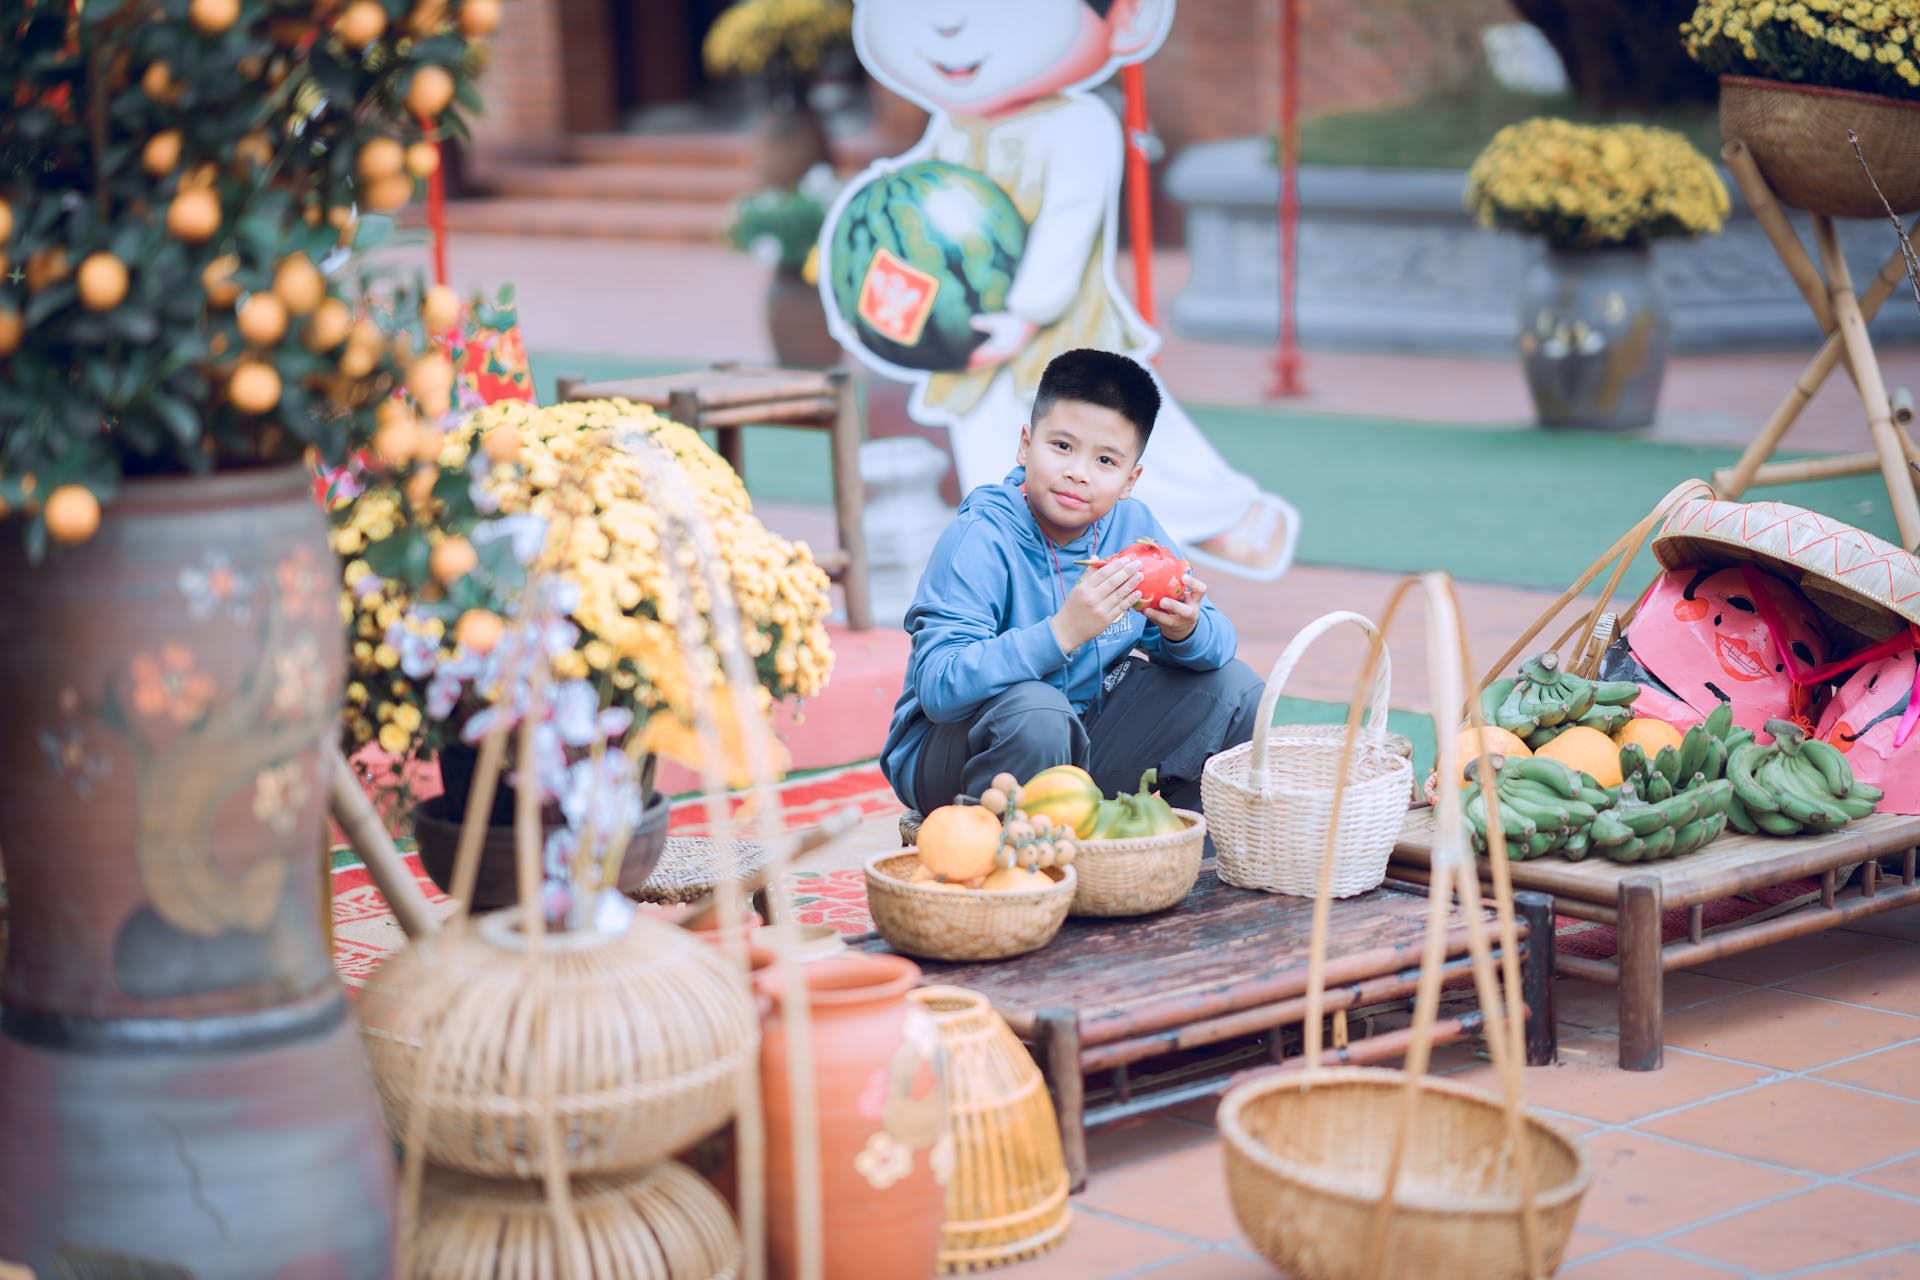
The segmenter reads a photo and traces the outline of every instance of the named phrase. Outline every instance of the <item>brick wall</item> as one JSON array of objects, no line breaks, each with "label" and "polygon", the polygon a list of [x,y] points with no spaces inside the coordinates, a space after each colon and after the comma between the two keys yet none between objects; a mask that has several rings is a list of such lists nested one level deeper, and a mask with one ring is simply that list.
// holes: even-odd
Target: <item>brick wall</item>
[{"label": "brick wall", "polygon": [[561,53],[559,0],[515,0],[502,6],[502,23],[492,43],[489,62],[478,80],[486,111],[472,121],[475,149],[488,154],[545,150],[565,134],[565,73]]}]

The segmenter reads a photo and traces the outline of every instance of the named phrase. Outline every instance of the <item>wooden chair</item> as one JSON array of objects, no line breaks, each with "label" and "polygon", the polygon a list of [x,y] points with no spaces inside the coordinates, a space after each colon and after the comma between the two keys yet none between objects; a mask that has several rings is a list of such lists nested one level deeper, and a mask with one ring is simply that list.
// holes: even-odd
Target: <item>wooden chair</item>
[{"label": "wooden chair", "polygon": [[561,401],[619,398],[646,405],[696,430],[714,430],[720,455],[745,479],[743,428],[748,425],[825,430],[830,433],[832,479],[839,548],[816,553],[816,560],[843,589],[849,628],[856,631],[872,629],[867,560],[863,534],[864,490],[857,464],[862,425],[850,375],[844,368],[822,372],[744,367],[729,361],[706,369],[651,377],[589,383],[574,375],[557,379],[557,394]]},{"label": "wooden chair", "polygon": [[[1715,472],[1712,483],[1722,496],[1735,501],[1753,485],[1881,472],[1885,481],[1901,545],[1920,548],[1920,507],[1915,490],[1920,481],[1920,449],[1904,427],[1913,417],[1912,397],[1902,390],[1889,395],[1867,331],[1867,323],[1905,277],[1904,258],[1897,248],[1864,292],[1857,295],[1830,216],[1811,214],[1820,266],[1808,255],[1744,142],[1732,138],[1723,149],[1724,158],[1760,224],[1827,336],[1823,345],[1733,468]],[[1769,461],[1789,428],[1834,368],[1843,365],[1850,373],[1866,412],[1873,451],[1786,462]]]}]

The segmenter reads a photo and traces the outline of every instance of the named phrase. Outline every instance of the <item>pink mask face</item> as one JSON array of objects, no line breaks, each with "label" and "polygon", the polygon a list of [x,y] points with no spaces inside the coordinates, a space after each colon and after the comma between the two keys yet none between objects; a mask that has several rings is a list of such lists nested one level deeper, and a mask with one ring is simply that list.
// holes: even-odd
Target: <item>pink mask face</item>
[{"label": "pink mask face", "polygon": [[1767,719],[1809,716],[1814,690],[1794,687],[1778,646],[1785,645],[1801,666],[1816,666],[1831,657],[1814,608],[1794,587],[1770,573],[1752,575],[1762,584],[1781,626],[1775,638],[1751,596],[1747,579],[1737,567],[1714,570],[1681,568],[1666,572],[1656,583],[1628,629],[1628,640],[1635,657],[1701,719],[1722,701],[1731,702],[1735,722],[1761,735]]},{"label": "pink mask face", "polygon": [[1859,668],[1842,684],[1819,721],[1818,735],[1845,753],[1856,777],[1886,792],[1879,806],[1882,811],[1904,814],[1920,814],[1920,732],[1912,733],[1903,746],[1895,747],[1902,720],[1911,703],[1919,658],[1912,652],[1888,656]]}]

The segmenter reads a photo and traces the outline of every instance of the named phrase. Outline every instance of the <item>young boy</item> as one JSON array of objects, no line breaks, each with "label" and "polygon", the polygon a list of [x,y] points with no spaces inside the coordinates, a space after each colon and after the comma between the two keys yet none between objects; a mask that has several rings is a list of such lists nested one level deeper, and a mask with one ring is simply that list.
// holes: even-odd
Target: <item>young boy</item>
[{"label": "young boy", "polygon": [[904,624],[913,641],[908,669],[882,757],[882,770],[904,803],[925,813],[963,793],[978,796],[1001,770],[1024,780],[1047,767],[1071,762],[1088,770],[1105,794],[1134,790],[1145,768],[1158,768],[1160,791],[1175,806],[1199,809],[1201,769],[1208,756],[1250,739],[1264,683],[1236,654],[1233,625],[1206,599],[1207,585],[1188,575],[1189,598],[1141,601],[1141,574],[1127,559],[1084,570],[1075,562],[1109,556],[1143,536],[1174,545],[1144,504],[1127,496],[1143,473],[1139,463],[1161,403],[1155,380],[1141,365],[1122,355],[1080,348],[1054,358],[1044,370],[1013,471],[1004,482],[973,489],[937,545]]}]

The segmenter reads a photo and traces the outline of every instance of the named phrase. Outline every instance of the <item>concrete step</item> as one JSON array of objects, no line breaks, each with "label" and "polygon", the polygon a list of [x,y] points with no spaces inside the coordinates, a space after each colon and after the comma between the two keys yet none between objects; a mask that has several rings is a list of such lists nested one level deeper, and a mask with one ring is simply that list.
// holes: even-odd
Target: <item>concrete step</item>
[{"label": "concrete step", "polygon": [[751,133],[693,133],[648,135],[628,134],[580,134],[569,137],[565,146],[565,158],[583,163],[645,165],[694,165],[751,170],[757,144]]},{"label": "concrete step", "polygon": [[745,168],[667,163],[653,165],[585,163],[569,165],[537,164],[505,164],[485,167],[476,175],[477,185],[499,196],[547,199],[620,200],[659,203],[701,203],[726,205],[755,188],[753,173]]},{"label": "concrete step", "polygon": [[[730,212],[724,203],[648,202],[576,198],[539,198],[525,196],[490,199],[451,201],[446,207],[449,233],[500,236],[554,237],[638,241],[708,243],[722,243]],[[407,220],[417,226],[424,222],[423,213],[415,206]]]}]

